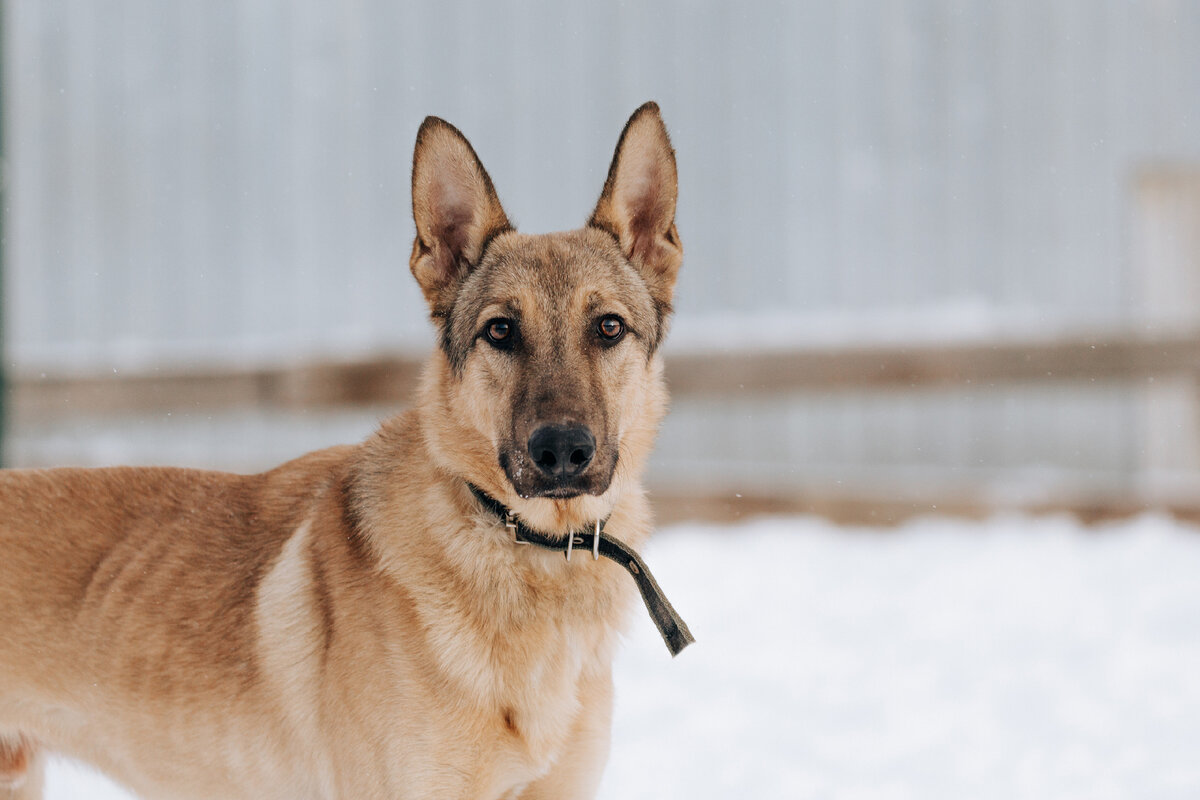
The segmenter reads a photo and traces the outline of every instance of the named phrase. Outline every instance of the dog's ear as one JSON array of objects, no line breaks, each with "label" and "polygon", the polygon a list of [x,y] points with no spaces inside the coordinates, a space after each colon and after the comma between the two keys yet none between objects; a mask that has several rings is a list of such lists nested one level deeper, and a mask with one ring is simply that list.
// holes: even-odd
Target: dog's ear
[{"label": "dog's ear", "polygon": [[616,238],[625,257],[642,272],[656,302],[669,308],[676,276],[682,261],[682,248],[674,222],[677,196],[677,172],[673,149],[656,103],[648,102],[634,112],[621,134],[600,199],[589,221],[589,225],[606,230]]},{"label": "dog's ear", "polygon": [[425,119],[418,132],[413,160],[412,195],[416,237],[409,266],[435,314],[444,311],[458,284],[481,259],[487,243],[496,235],[512,228],[500,203],[490,178],[469,142],[453,125],[431,115]]}]

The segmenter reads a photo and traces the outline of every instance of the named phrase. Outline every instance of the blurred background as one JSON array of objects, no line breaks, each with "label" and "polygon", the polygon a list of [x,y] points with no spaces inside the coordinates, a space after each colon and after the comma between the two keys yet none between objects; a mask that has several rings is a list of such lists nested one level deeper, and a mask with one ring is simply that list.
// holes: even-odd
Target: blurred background
[{"label": "blurred background", "polygon": [[[11,466],[162,463],[255,471],[321,446],[359,440],[410,399],[416,373],[435,342],[410,272],[410,148],[424,115],[444,116],[471,138],[518,227],[533,232],[578,227],[591,212],[624,120],[646,99],[659,101],[678,153],[684,267],[665,357],[674,402],[648,476],[657,514],[670,525],[645,554],[699,641],[672,663],[640,614],[617,661],[613,754],[601,797],[910,798],[1195,798],[1200,784],[1200,591],[1200,537],[1186,520],[1200,515],[1200,3],[1189,0],[898,0],[894,2],[451,0],[0,0],[2,23],[4,461]],[[128,797],[68,763],[55,762],[49,799]]]},{"label": "blurred background", "polygon": [[315,447],[363,438],[382,416],[407,404],[417,367],[434,344],[425,309],[409,274],[411,145],[422,117],[436,113],[460,127],[475,145],[520,229],[535,232],[577,227],[591,212],[624,119],[647,98],[659,101],[677,149],[681,180],[678,223],[687,253],[666,357],[674,400],[650,476],[662,516],[730,518],[758,511],[814,511],[842,520],[892,521],[937,509],[977,515],[1000,508],[1073,510],[1091,518],[1155,507],[1193,516],[1200,506],[1200,5],[1186,0],[1069,0],[1014,2],[646,2],[207,0],[8,0],[3,5],[5,459],[8,465],[175,463],[255,471]]}]

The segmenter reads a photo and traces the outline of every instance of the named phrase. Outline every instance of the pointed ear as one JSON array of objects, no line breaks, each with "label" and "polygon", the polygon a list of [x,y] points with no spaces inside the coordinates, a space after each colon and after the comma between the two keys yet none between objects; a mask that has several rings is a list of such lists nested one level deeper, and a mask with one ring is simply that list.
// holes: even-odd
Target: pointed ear
[{"label": "pointed ear", "polygon": [[677,196],[677,173],[673,149],[656,103],[648,102],[634,112],[621,134],[600,199],[589,221],[589,225],[603,229],[616,238],[625,257],[641,271],[656,302],[669,309],[675,281],[682,259],[682,249],[674,221]]},{"label": "pointed ear", "polygon": [[490,179],[469,142],[456,128],[443,120],[430,116],[425,119],[418,132],[414,154],[412,181],[413,209],[416,232],[410,268],[434,314],[444,311],[459,283],[478,263],[490,238],[512,228],[502,208]]}]

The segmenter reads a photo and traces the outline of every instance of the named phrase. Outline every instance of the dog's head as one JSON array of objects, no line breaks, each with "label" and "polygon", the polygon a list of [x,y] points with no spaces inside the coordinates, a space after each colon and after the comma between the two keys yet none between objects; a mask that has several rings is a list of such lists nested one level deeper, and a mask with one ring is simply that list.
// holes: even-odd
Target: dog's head
[{"label": "dog's head", "polygon": [[606,493],[639,474],[666,404],[657,350],[664,334],[682,251],[674,223],[677,189],[674,154],[656,105],[648,102],[633,114],[621,135],[598,204],[584,228],[564,233],[527,235],[515,232],[479,159],[461,132],[439,118],[427,118],[418,133],[413,167],[413,207],[417,233],[410,264],[440,330],[440,354],[425,378],[423,401],[429,447],[440,465],[499,497],[527,516],[552,502],[563,518],[601,514]]}]

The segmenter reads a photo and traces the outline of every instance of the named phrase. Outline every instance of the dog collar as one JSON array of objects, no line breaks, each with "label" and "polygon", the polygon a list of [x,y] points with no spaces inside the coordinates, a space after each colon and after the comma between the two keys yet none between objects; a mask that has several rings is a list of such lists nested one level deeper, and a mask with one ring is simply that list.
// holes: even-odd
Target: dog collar
[{"label": "dog collar", "polygon": [[549,550],[564,553],[569,562],[576,547],[585,548],[589,537],[593,561],[602,556],[613,561],[628,571],[635,581],[652,620],[657,627],[672,655],[676,655],[695,640],[686,624],[672,606],[642,559],[632,548],[603,530],[608,518],[596,521],[594,528],[583,532],[574,532],[564,537],[552,537],[527,526],[508,508],[473,485],[467,485],[478,502],[503,521],[504,525],[512,531],[514,543],[532,545]]}]

